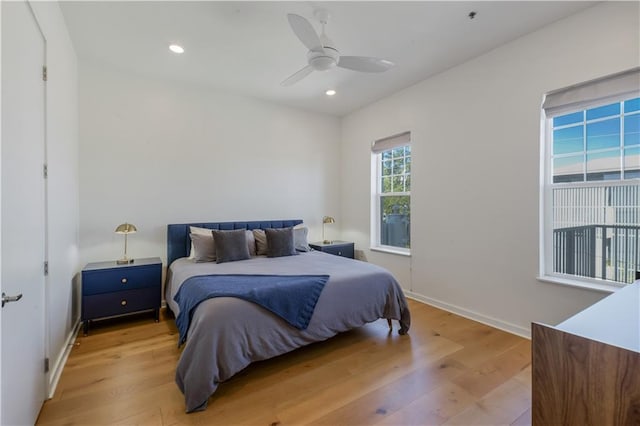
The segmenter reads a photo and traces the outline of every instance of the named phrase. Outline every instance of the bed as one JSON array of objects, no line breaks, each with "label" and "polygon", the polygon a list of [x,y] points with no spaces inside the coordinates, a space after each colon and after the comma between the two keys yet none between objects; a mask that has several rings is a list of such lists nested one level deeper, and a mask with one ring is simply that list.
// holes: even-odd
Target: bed
[{"label": "bed", "polygon": [[217,297],[204,300],[191,310],[190,323],[176,373],[176,382],[184,395],[187,413],[206,409],[209,398],[221,383],[230,378],[253,362],[271,358],[312,343],[322,341],[343,332],[382,318],[399,320],[399,334],[406,334],[410,325],[410,313],[401,288],[389,271],[372,264],[316,251],[304,252],[294,256],[274,257],[256,256],[246,260],[222,263],[209,262],[197,263],[188,258],[191,245],[189,226],[219,230],[287,228],[300,224],[302,220],[283,220],[279,221],[222,222],[168,225],[168,265],[165,295],[168,307],[176,317],[180,316],[180,307],[174,298],[180,291],[202,276],[270,275],[277,276],[297,276],[301,274],[327,277],[305,329],[296,328],[282,318],[259,305],[236,297]]}]

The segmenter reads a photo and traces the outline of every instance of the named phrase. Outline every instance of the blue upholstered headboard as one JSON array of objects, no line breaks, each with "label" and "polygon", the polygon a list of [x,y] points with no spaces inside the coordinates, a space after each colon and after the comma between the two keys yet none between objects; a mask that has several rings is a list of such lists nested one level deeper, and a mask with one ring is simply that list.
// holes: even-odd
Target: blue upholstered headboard
[{"label": "blue upholstered headboard", "polygon": [[176,224],[169,224],[167,227],[167,265],[170,265],[175,260],[182,257],[187,257],[189,254],[191,243],[189,227],[192,226],[218,230],[251,229],[282,228],[291,227],[304,222],[299,219],[293,219],[291,220],[255,221],[235,222],[222,222],[200,223]]}]

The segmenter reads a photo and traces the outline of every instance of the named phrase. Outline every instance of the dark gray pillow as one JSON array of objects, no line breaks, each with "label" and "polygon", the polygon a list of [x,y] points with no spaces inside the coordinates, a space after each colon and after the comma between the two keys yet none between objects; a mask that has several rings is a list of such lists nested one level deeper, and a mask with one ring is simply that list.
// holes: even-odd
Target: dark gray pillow
[{"label": "dark gray pillow", "polygon": [[250,257],[245,231],[243,228],[239,230],[225,231],[212,230],[216,252],[216,262],[219,263],[242,260],[249,259]]},{"label": "dark gray pillow", "polygon": [[190,233],[190,237],[194,248],[193,258],[195,262],[211,262],[216,261],[216,251],[213,236],[210,232],[209,235],[205,235],[194,233]]},{"label": "dark gray pillow", "polygon": [[267,228],[265,232],[267,240],[267,257],[278,257],[296,255],[297,253],[295,249],[293,235],[293,228],[287,228],[275,229]]}]

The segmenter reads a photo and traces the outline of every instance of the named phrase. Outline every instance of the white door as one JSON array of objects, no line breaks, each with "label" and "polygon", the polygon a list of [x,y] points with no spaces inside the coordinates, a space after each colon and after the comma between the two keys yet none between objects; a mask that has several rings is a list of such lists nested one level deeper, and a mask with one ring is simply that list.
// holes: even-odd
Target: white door
[{"label": "white door", "polygon": [[45,257],[45,189],[43,166],[45,159],[45,84],[42,78],[42,69],[45,59],[45,41],[29,5],[26,1],[12,2],[2,1],[1,25],[2,37],[1,59],[2,67],[2,100],[1,195],[1,290],[8,296],[22,295],[21,300],[5,304],[1,310],[1,387],[1,425],[25,425],[35,423],[45,397],[46,382],[44,368],[45,344],[44,311],[44,283],[43,264]]}]

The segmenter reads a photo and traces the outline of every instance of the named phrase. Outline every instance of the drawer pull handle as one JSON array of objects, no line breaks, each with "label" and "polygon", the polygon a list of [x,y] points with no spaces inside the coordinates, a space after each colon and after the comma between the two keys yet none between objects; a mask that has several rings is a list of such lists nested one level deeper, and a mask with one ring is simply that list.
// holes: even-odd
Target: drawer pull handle
[{"label": "drawer pull handle", "polygon": [[122,284],[126,284],[128,280],[126,279],[128,278],[122,278],[121,281]]},{"label": "drawer pull handle", "polygon": [[121,302],[121,306],[125,306],[127,305],[127,301],[123,299]]}]

